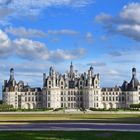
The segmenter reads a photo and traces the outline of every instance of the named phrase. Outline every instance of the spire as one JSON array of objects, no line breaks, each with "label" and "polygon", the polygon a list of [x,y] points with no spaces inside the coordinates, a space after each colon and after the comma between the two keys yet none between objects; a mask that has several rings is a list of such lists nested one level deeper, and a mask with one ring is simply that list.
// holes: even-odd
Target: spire
[{"label": "spire", "polygon": [[71,72],[73,73],[73,64],[71,60],[70,71]]},{"label": "spire", "polygon": [[72,61],[71,60],[70,71],[70,78],[74,78],[74,70]]}]

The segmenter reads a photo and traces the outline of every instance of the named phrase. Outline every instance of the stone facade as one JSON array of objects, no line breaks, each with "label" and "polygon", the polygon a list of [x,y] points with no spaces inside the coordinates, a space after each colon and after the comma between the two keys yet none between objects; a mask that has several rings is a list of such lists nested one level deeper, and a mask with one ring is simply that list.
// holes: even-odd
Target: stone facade
[{"label": "stone facade", "polygon": [[136,70],[134,67],[132,70],[132,78],[130,82],[125,81],[122,85],[123,86],[118,86],[111,88],[106,88],[108,87],[102,88],[100,86],[100,75],[98,74],[94,74],[93,67],[90,67],[87,73],[79,74],[78,73],[74,68],[72,62],[70,66],[69,72],[66,73],[62,75],[55,71],[54,67],[50,67],[49,72],[49,76],[48,74],[47,78],[45,72],[43,75],[43,87],[41,88],[32,88],[27,85],[26,84],[25,86],[23,81],[16,82],[14,78],[14,69],[10,69],[10,77],[8,81],[6,80],[4,81],[3,90],[3,102],[14,106],[14,108],[30,109],[41,108],[66,108],[70,109],[83,108],[87,109],[92,108],[107,108],[105,109],[114,108],[125,108],[129,107],[130,104],[135,104],[140,103],[140,86],[139,82],[136,77]]}]

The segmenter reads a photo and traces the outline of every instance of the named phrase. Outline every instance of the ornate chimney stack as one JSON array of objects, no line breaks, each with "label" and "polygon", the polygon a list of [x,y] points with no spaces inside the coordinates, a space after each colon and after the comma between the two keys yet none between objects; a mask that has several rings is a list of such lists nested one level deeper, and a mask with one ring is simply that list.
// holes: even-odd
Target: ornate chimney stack
[{"label": "ornate chimney stack", "polygon": [[10,70],[10,80],[13,81],[14,79],[14,69],[12,67]]},{"label": "ornate chimney stack", "polygon": [[132,68],[132,77],[134,77],[135,79],[136,75],[136,68]]},{"label": "ornate chimney stack", "polygon": [[45,87],[46,81],[46,73],[43,73],[43,87]]}]

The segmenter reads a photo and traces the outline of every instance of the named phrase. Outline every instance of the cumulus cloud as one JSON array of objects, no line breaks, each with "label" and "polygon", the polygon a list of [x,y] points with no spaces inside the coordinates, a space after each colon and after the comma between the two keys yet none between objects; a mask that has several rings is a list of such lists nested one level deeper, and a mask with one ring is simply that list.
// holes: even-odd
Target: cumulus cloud
[{"label": "cumulus cloud", "polygon": [[21,58],[27,59],[32,60],[30,59],[41,60],[49,60],[54,62],[58,61],[56,62],[67,60],[71,60],[80,58],[84,56],[86,51],[85,50],[84,48],[75,49],[71,50],[62,50],[64,49],[48,50],[48,49],[45,43],[40,42],[25,38],[16,39],[14,40],[10,40],[7,34],[1,30],[0,31],[0,44],[1,42],[0,48],[0,52],[1,56],[11,56],[11,54],[12,54]]},{"label": "cumulus cloud", "polygon": [[50,56],[49,57],[49,52],[46,47],[45,44],[37,41],[33,41],[28,39],[17,39],[13,41],[13,45],[15,50],[16,55],[19,55],[17,56],[29,59],[42,59],[47,60]]},{"label": "cumulus cloud", "polygon": [[46,37],[46,33],[40,30],[34,29],[29,29],[31,28],[27,29],[25,27],[13,28],[15,27],[10,27],[5,29],[6,33],[13,35],[17,37],[27,38],[36,37]]},{"label": "cumulus cloud", "polygon": [[140,3],[130,3],[127,5],[125,5],[116,18],[110,15],[105,13],[101,13],[100,15],[96,16],[96,21],[100,23],[101,23],[108,33],[114,34],[120,34],[122,35],[138,41],[140,41]]},{"label": "cumulus cloud", "polygon": [[51,58],[49,58],[56,62],[59,61],[65,60],[69,60],[78,59],[84,56],[85,56],[86,51],[85,50],[84,48],[78,48],[80,49],[70,50],[66,50],[58,49],[55,51],[51,51]]},{"label": "cumulus cloud", "polygon": [[6,56],[10,53],[12,53],[12,50],[10,46],[11,46],[11,42],[9,38],[6,33],[1,30],[0,31],[0,56],[2,57]]}]

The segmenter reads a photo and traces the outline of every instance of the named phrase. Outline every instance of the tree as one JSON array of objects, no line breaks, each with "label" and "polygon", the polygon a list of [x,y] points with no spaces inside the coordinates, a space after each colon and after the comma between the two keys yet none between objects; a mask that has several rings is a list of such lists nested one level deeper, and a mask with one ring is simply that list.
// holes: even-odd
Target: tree
[{"label": "tree", "polygon": [[4,101],[0,100],[0,104],[4,103],[2,102]]}]

